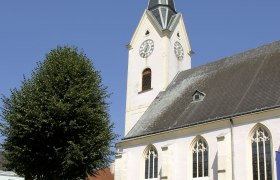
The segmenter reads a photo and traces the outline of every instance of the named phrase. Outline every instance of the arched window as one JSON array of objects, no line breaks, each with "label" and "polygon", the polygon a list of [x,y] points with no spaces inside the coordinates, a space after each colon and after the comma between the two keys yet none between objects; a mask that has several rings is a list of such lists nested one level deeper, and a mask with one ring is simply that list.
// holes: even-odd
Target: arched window
[{"label": "arched window", "polygon": [[148,68],[144,70],[142,74],[142,91],[148,90],[151,89],[151,69]]},{"label": "arched window", "polygon": [[152,147],[149,147],[145,154],[145,179],[154,179],[158,177],[158,154],[155,148],[156,147],[150,146]]},{"label": "arched window", "polygon": [[197,138],[193,145],[192,151],[193,155],[193,178],[208,177],[208,146],[205,140],[202,137],[198,137],[200,138]]},{"label": "arched window", "polygon": [[253,180],[272,180],[272,176],[271,147],[271,139],[270,135],[266,129],[260,126],[258,126],[253,132],[251,139],[252,157]]}]

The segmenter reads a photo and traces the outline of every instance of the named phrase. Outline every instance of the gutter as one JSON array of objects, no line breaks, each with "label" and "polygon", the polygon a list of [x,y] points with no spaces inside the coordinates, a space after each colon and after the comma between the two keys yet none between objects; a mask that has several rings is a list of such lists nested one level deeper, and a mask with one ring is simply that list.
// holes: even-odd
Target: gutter
[{"label": "gutter", "polygon": [[280,105],[276,105],[278,106],[264,107],[266,108],[257,109],[250,111],[239,113],[238,113],[231,115],[214,118],[203,121],[198,123],[194,123],[182,126],[176,127],[171,129],[167,129],[151,132],[145,134],[133,136],[131,137],[124,138],[120,141],[125,141],[132,140],[140,138],[145,138],[143,137],[159,134],[166,133],[181,129],[187,128],[188,127],[195,126],[203,124],[206,124],[218,121],[222,121],[228,119],[230,119],[246,115],[251,114],[255,114],[261,112],[267,111],[275,109],[280,108]]},{"label": "gutter", "polygon": [[234,169],[235,171],[234,166],[234,141],[233,143],[234,137],[232,136],[234,136],[233,132],[233,128],[234,124],[233,125],[233,120],[234,119],[230,118],[230,122],[231,136],[231,150],[232,148],[231,153],[231,159],[232,173],[232,180],[236,179],[235,178]]}]

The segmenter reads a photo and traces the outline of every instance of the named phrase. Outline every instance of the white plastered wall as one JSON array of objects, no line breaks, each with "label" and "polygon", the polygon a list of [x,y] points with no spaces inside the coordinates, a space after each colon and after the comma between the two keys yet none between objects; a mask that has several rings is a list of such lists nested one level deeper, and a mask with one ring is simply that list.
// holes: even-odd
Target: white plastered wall
[{"label": "white plastered wall", "polygon": [[[175,29],[171,35],[171,37],[169,40],[170,47],[169,52],[169,58],[168,71],[170,72],[169,75],[169,82],[171,82],[174,77],[174,73],[175,75],[179,72],[189,69],[191,69],[191,49],[186,29],[182,16],[180,14],[180,17],[178,21],[178,23]],[[184,59],[182,60],[178,60],[175,55],[174,50],[174,45],[176,41],[180,43],[182,45],[184,52]],[[178,32],[180,37],[177,36]]]},{"label": "white plastered wall", "polygon": [[269,119],[265,119],[260,117],[259,118],[255,118],[253,122],[250,123],[242,122],[235,125],[233,134],[234,138],[234,172],[235,178],[236,180],[241,179],[253,179],[252,177],[251,156],[251,152],[250,133],[256,125],[261,124],[259,125],[263,125],[270,131],[272,138],[272,159],[273,179],[275,180],[276,178],[275,150],[276,151],[278,151],[280,146],[280,135],[279,126],[278,126],[280,121],[279,114],[277,115],[276,113],[275,117]]},{"label": "white plastered wall", "polygon": [[[133,127],[143,114],[151,103],[159,93],[159,92],[164,91],[169,84],[180,71],[188,69],[191,67],[191,58],[189,54],[190,48],[183,21],[181,17],[175,29],[175,33],[171,33],[171,37],[162,34],[155,26],[148,14],[145,12],[133,37],[129,47],[128,71],[127,80],[127,88],[126,111],[125,136],[129,131]],[[154,51],[148,58],[142,58],[139,54],[139,49],[142,43],[148,39],[152,39],[154,42]],[[145,68],[150,68],[152,72],[151,90],[142,93],[142,73]],[[184,49],[185,54],[183,60],[178,61],[174,53],[174,48],[173,44],[177,41],[180,41]],[[177,36],[178,31],[181,36],[179,40]],[[147,31],[149,31],[149,35],[145,35]]]},{"label": "white plastered wall", "polygon": [[[209,150],[209,168],[210,180],[215,178],[214,172],[217,168],[217,161],[216,157],[217,149],[217,142],[216,138],[219,134],[224,133],[228,133],[229,129],[218,129],[211,132],[204,132],[199,131],[196,133],[191,133],[184,136],[179,137],[175,139],[165,139],[161,141],[151,142],[146,142],[149,144],[153,144],[156,148],[158,152],[159,158],[159,172],[163,173],[164,175],[167,174],[167,179],[177,180],[181,180],[192,179],[192,152],[191,147],[192,141],[197,137],[195,136],[200,135],[206,139],[210,147]],[[144,164],[143,153],[147,145],[148,144],[142,145],[136,146],[123,149],[125,154],[129,153],[129,159],[126,166],[131,168],[127,171],[127,180],[144,180]],[[166,169],[169,172],[165,173],[162,172],[163,158],[168,156],[168,160]],[[162,151],[162,147],[168,146],[168,151]]]},{"label": "white plastered wall", "polygon": [[[123,149],[124,153],[129,155],[127,163],[127,170],[126,179],[121,180],[144,180],[143,176],[144,174],[143,153],[148,144],[154,145],[157,149],[159,156],[159,172],[165,163],[167,171],[162,174],[167,175],[167,179],[178,180],[192,180],[192,154],[191,145],[195,137],[199,135],[206,139],[209,146],[209,180],[218,180],[218,146],[217,137],[221,137],[221,134],[225,134],[226,138],[230,138],[231,133],[229,120],[225,120],[229,123],[222,128],[217,123],[217,128],[209,128],[207,124],[199,127],[191,128],[183,133],[185,135],[181,135],[182,133],[178,132],[179,136],[167,138],[167,135],[160,140],[152,140],[153,138],[149,137],[142,139],[146,142],[136,145],[128,146]],[[234,124],[233,127],[233,148],[234,177],[231,173],[232,166],[231,165],[231,142],[226,142],[225,151],[224,157],[230,157],[230,161],[226,161],[225,167],[228,171],[222,176],[227,178],[222,180],[230,180],[234,178],[235,180],[246,179],[252,179],[251,158],[251,152],[250,139],[249,135],[252,130],[257,124],[261,124],[268,128],[272,136],[273,147],[272,148],[273,176],[274,180],[276,179],[275,151],[279,150],[280,142],[280,133],[278,124],[280,120],[279,115],[268,119],[253,117],[255,118],[236,119],[238,120],[233,119]],[[168,151],[163,151],[161,147],[168,147]],[[215,126],[215,122],[212,126]],[[169,162],[163,162],[167,160]]]}]

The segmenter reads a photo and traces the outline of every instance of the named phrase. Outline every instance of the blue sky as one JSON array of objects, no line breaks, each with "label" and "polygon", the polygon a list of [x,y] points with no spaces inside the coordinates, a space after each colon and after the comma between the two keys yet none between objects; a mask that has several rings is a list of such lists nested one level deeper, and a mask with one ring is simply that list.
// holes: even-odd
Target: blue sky
[{"label": "blue sky", "polygon": [[[43,60],[46,53],[58,45],[74,45],[84,50],[88,57],[92,59],[95,67],[100,70],[105,84],[113,94],[110,99],[111,105],[110,111],[111,119],[115,124],[115,132],[123,137],[124,127],[125,101],[126,85],[127,61],[128,54],[124,45],[128,44],[149,0],[138,0],[134,1],[122,0],[109,0],[105,1],[89,0],[80,1],[76,0],[50,0],[46,1],[30,0],[25,1],[13,0],[1,0],[0,5],[0,94],[8,96],[11,88],[19,87],[24,75],[30,77],[31,72],[36,66],[36,62]],[[222,0],[211,1],[199,0],[175,0],[176,10],[183,13],[192,49],[195,53],[192,59],[193,67],[217,60],[273,41],[280,40],[280,10],[280,1],[276,0],[267,1],[245,0],[226,1]]]}]

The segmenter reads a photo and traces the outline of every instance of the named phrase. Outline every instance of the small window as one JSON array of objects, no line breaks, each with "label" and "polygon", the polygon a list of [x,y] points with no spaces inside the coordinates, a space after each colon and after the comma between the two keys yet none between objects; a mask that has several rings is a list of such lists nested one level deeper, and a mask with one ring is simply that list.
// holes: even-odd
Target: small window
[{"label": "small window", "polygon": [[200,100],[200,95],[198,94],[197,93],[194,97],[195,102],[196,101]]},{"label": "small window", "polygon": [[145,34],[147,37],[150,33],[149,30],[147,30]]},{"label": "small window", "polygon": [[205,94],[205,93],[199,91],[195,91],[195,93],[193,95],[193,102],[202,101],[206,95]]},{"label": "small window", "polygon": [[152,78],[151,70],[152,69],[148,68],[144,70],[142,74],[142,91],[145,91],[151,89],[151,76]]}]

